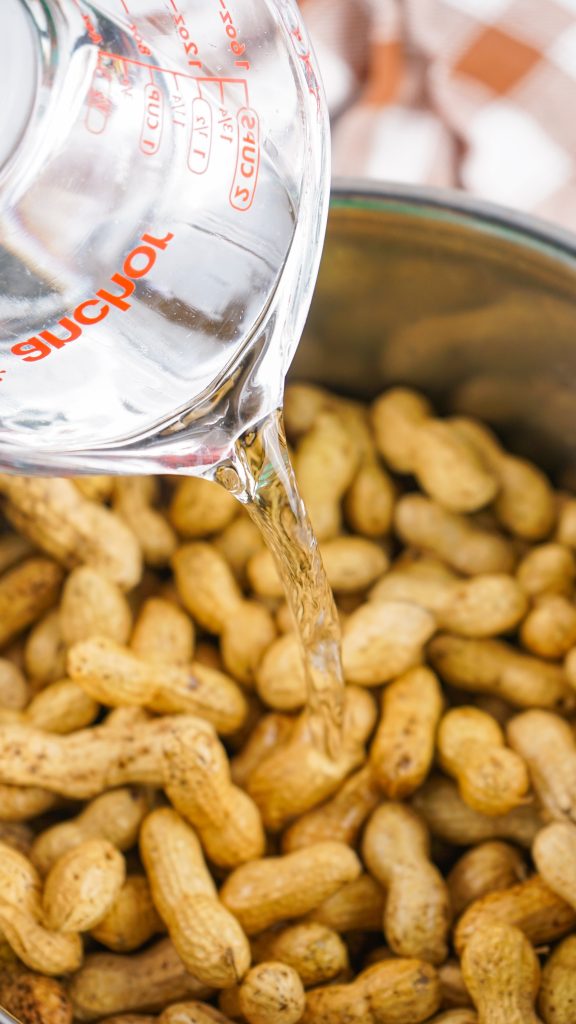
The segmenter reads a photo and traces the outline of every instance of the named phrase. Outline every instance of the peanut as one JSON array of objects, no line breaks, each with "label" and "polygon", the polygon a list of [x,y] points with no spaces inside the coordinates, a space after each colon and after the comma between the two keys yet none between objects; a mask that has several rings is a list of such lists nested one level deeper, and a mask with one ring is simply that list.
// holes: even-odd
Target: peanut
[{"label": "peanut", "polygon": [[139,581],[142,569],[140,548],[131,530],[110,510],[84,498],[70,480],[8,476],[1,476],[0,491],[7,499],[5,510],[8,519],[27,537],[68,569],[83,563],[98,569],[121,587],[128,589]]},{"label": "peanut", "polygon": [[344,885],[333,895],[324,900],[307,918],[311,921],[322,924],[340,933],[345,933],[354,931],[381,932],[385,905],[385,893],[381,886],[368,874],[361,874],[358,878]]},{"label": "peanut", "polygon": [[23,673],[15,663],[6,658],[0,658],[0,708],[18,711],[23,709],[28,702],[30,697],[29,686]]},{"label": "peanut", "polygon": [[196,828],[205,851],[210,860],[221,867],[230,868],[262,856],[264,852],[265,838],[259,811],[249,795],[232,784],[226,752],[215,736],[201,730],[195,732],[191,728],[184,737],[175,735],[165,746],[165,792],[177,811]]},{"label": "peanut", "polygon": [[59,593],[63,577],[62,571],[56,563],[46,558],[32,557],[6,572],[0,579],[0,647],[4,647],[24,630],[38,619],[41,615],[55,604]]},{"label": "peanut", "polygon": [[438,969],[442,993],[442,1006],[446,1008],[451,1008],[472,1007],[472,1002],[469,994],[465,985],[460,964],[456,959],[448,959]]},{"label": "peanut", "polygon": [[228,736],[226,740],[226,749],[230,758],[241,750],[257,725],[263,716],[263,706],[255,694],[247,690],[245,694],[247,706],[247,715],[241,727],[233,733]]},{"label": "peanut", "polygon": [[520,638],[524,647],[535,655],[549,659],[561,659],[576,642],[576,609],[568,599],[561,595],[544,595],[538,599],[535,605],[523,622],[520,632]]},{"label": "peanut", "polygon": [[14,532],[4,533],[0,536],[0,573],[4,573],[26,558],[34,553],[34,547],[26,538]]},{"label": "peanut", "polygon": [[442,634],[434,638],[429,647],[429,657],[433,666],[444,681],[467,692],[484,693],[502,697],[512,705],[522,708],[533,707],[570,709],[575,701],[565,674],[560,667],[519,652],[503,641],[493,640],[473,640]]},{"label": "peanut", "polygon": [[122,887],[125,877],[125,862],[123,856],[105,839],[89,839],[66,853],[51,868],[45,880],[43,899],[44,920],[51,929],[66,933],[88,931],[99,923],[112,907]]},{"label": "peanut", "polygon": [[382,711],[380,721],[370,751],[370,763],[377,782],[387,797],[391,799],[400,799],[413,793],[423,782],[428,775],[434,754],[436,729],[442,712],[443,699],[436,676],[428,668],[421,667],[412,669],[386,687],[382,695]]},{"label": "peanut", "polygon": [[126,851],[134,845],[137,839],[140,825],[148,809],[148,801],[142,793],[135,789],[114,789],[93,799],[76,818],[55,825],[40,834],[34,841],[31,852],[31,860],[42,875],[46,875],[55,863],[69,851],[91,838],[100,838],[106,840],[121,851]]},{"label": "peanut", "polygon": [[112,496],[115,480],[114,476],[101,475],[86,476],[72,477],[74,484],[83,495],[91,500],[105,502]]},{"label": "peanut", "polygon": [[247,686],[253,685],[263,656],[275,639],[277,632],[273,617],[267,608],[252,601],[244,601],[236,609],[233,619],[227,623],[221,635],[221,651],[224,664],[232,675]]},{"label": "peanut", "polygon": [[532,854],[536,868],[551,890],[576,909],[576,826],[569,822],[559,821],[550,824],[540,831],[536,837],[532,849]]},{"label": "peanut", "polygon": [[316,806],[332,795],[347,776],[365,760],[364,744],[374,725],[376,714],[373,700],[369,694],[352,686],[346,689],[342,745],[334,760],[319,749],[307,713],[301,715],[288,740],[279,748],[264,758],[250,775],[247,784],[248,791],[259,808],[265,825],[272,830],[279,830],[290,821]]},{"label": "peanut", "polygon": [[250,1024],[296,1024],[302,1016],[305,1005],[305,997],[303,985],[296,971],[286,963],[272,962],[260,963],[248,972],[238,990],[238,998],[239,1008],[244,1019]]},{"label": "peanut", "polygon": [[306,1009],[302,1020],[303,1024],[340,1024],[343,1020],[351,1024],[417,1024],[428,1019],[440,1006],[440,989],[438,975],[430,964],[414,959],[395,959],[379,963],[360,973],[352,983],[322,987],[308,992],[306,998]]},{"label": "peanut", "polygon": [[171,601],[161,597],[152,597],[146,600],[139,612],[129,645],[136,655],[146,661],[156,663],[165,663],[182,666],[192,661],[194,655],[195,633],[193,624],[186,612]]},{"label": "peanut", "polygon": [[112,951],[118,953],[132,952],[146,943],[150,938],[163,930],[163,924],[155,908],[147,879],[142,875],[132,875],[127,877],[111,907],[96,925],[91,928],[91,934],[97,941]]},{"label": "peanut", "polygon": [[419,395],[406,389],[397,388],[387,392],[375,402],[372,411],[372,419],[377,446],[387,462],[397,471],[415,475],[424,491],[447,508],[455,511],[469,512],[482,507],[493,499],[497,490],[497,482],[482,457],[477,454],[475,447],[448,423],[433,419],[428,402]]},{"label": "peanut", "polygon": [[234,783],[245,788],[251,775],[266,757],[270,753],[276,748],[281,748],[290,736],[294,728],[294,719],[286,715],[272,713],[263,716],[256,724],[246,742],[230,763],[231,777]]},{"label": "peanut", "polygon": [[284,852],[291,852],[324,840],[335,840],[354,846],[364,822],[380,801],[381,797],[379,788],[369,767],[364,767],[349,778],[331,800],[308,812],[294,822],[284,833],[282,843]]},{"label": "peanut", "polygon": [[88,955],[81,969],[72,977],[69,990],[76,1020],[89,1021],[115,1014],[119,1014],[133,1011],[163,1009],[166,1004],[189,996],[201,999],[211,992],[206,986],[186,970],[170,940],[164,938],[145,951],[130,957],[117,954],[103,953]]},{"label": "peanut", "polygon": [[150,476],[132,476],[115,479],[113,507],[115,512],[130,528],[140,544],[145,562],[152,566],[163,566],[169,563],[171,557],[177,546],[176,535],[164,516],[153,507],[158,498],[158,488],[156,480]]},{"label": "peanut", "polygon": [[559,543],[565,545],[570,548],[576,547],[576,501],[572,495],[560,493],[558,496],[558,518],[556,532],[556,538]]},{"label": "peanut", "polygon": [[488,841],[472,848],[460,857],[447,876],[446,880],[450,896],[451,907],[455,917],[459,916],[471,903],[492,892],[507,889],[526,878],[527,870],[523,857],[514,846],[500,841]]},{"label": "peanut", "polygon": [[82,689],[70,680],[64,679],[49,686],[36,695],[23,712],[5,712],[0,709],[0,721],[28,724],[39,729],[60,734],[67,734],[90,725],[96,718],[100,710],[99,705],[88,696]]},{"label": "peanut", "polygon": [[530,781],[526,764],[518,754],[506,747],[503,733],[497,722],[489,715],[475,707],[458,707],[450,710],[445,714],[439,726],[437,742],[440,765],[446,772],[457,780],[462,798],[473,809],[485,814],[503,815],[522,803],[530,786]]},{"label": "peanut", "polygon": [[[163,746],[173,731],[186,730],[190,723],[190,717],[184,715],[173,717],[168,716],[133,727],[112,729],[106,724],[64,736],[58,736],[20,725],[0,725],[0,779],[5,779],[9,786],[30,786],[39,785],[44,789],[75,799],[88,799],[110,788],[128,784],[161,785],[163,778]],[[209,729],[209,724],[194,718],[193,725]]]},{"label": "peanut", "polygon": [[[391,569],[390,576],[398,574],[433,583],[444,582],[453,582],[462,578],[441,559],[431,554],[426,554],[415,548],[405,548],[398,555]],[[380,583],[373,588],[373,593],[386,585],[383,579]]]},{"label": "peanut", "polygon": [[295,440],[311,430],[319,413],[327,410],[334,409],[336,403],[335,396],[325,389],[308,383],[298,382],[291,382],[287,384],[284,396],[283,415],[287,434],[290,440]]},{"label": "peanut", "polygon": [[506,923],[494,921],[485,924],[472,935],[463,953],[462,966],[465,981],[478,1011],[479,1024],[539,1024],[533,1009],[539,985],[540,975],[538,960],[529,943],[520,930]]},{"label": "peanut", "polygon": [[311,428],[298,444],[295,462],[295,470],[300,492],[306,506],[318,540],[322,542],[338,535],[342,521],[341,500],[352,482],[358,465],[358,449],[345,424],[335,411],[320,412]]},{"label": "peanut", "polygon": [[395,486],[388,473],[375,457],[364,457],[344,498],[344,510],[347,523],[354,532],[370,539],[380,538],[389,532],[392,524],[396,491]]},{"label": "peanut", "polygon": [[453,1009],[442,1013],[429,1020],[428,1024],[479,1024],[479,1019],[475,1012],[469,1009]]},{"label": "peanut", "polygon": [[490,430],[476,421],[456,418],[450,422],[461,437],[466,439],[473,447],[477,448],[483,459],[497,479],[499,487],[494,504],[494,511],[505,529],[524,539],[534,541],[543,539],[551,533],[556,519],[556,510],[553,490],[545,474],[529,461],[511,455],[503,450]]},{"label": "peanut", "polygon": [[558,543],[548,543],[531,548],[525,555],[518,565],[516,572],[518,581],[528,595],[533,598],[545,595],[557,595],[569,597],[573,590],[576,577],[576,560],[573,553],[566,547]]},{"label": "peanut", "polygon": [[416,814],[402,804],[389,802],[382,804],[372,815],[365,830],[362,847],[363,858],[369,870],[385,889],[387,894],[384,915],[384,931],[389,945],[394,952],[402,956],[412,956],[437,964],[442,963],[447,955],[447,936],[450,923],[450,914],[448,893],[444,880],[429,858],[429,839],[426,827]]},{"label": "peanut", "polygon": [[348,682],[368,686],[376,686],[395,678],[421,662],[423,658],[423,647],[436,630],[435,618],[424,609],[414,604],[388,601],[370,603],[361,607],[349,617],[344,627],[342,641],[342,655],[345,677]]},{"label": "peanut", "polygon": [[93,636],[104,636],[120,644],[127,642],[132,626],[132,618],[129,604],[121,590],[104,575],[88,566],[81,566],[70,572],[63,589],[60,610],[60,626],[64,642],[69,646]]},{"label": "peanut", "polygon": [[181,546],[175,553],[172,560],[174,575],[179,594],[185,607],[201,627],[211,633],[219,635],[233,616],[236,609],[243,600],[241,591],[226,561],[212,545],[206,542],[197,542]]},{"label": "peanut", "polygon": [[122,730],[128,727],[138,726],[139,724],[150,722],[153,718],[152,714],[140,707],[123,706],[110,710],[101,724],[110,730]]},{"label": "peanut", "polygon": [[527,600],[518,582],[512,577],[502,574],[485,575],[466,580],[423,578],[404,572],[392,572],[383,577],[370,593],[371,600],[398,600],[411,602],[427,609],[433,614],[440,628],[462,636],[477,638],[493,637],[510,631],[523,619],[527,610]]},{"label": "peanut", "polygon": [[185,606],[199,624],[210,632],[221,635],[224,663],[228,670],[242,682],[252,683],[259,661],[277,634],[271,614],[262,606],[244,600],[231,570],[222,555],[211,544],[198,542],[184,545],[174,554],[173,563],[178,590]]},{"label": "peanut", "polygon": [[510,573],[515,563],[515,555],[511,542],[495,531],[483,528],[467,517],[445,510],[439,505],[421,495],[409,494],[397,501],[395,513],[395,529],[402,541],[435,555],[458,572],[471,576],[498,573]]},{"label": "peanut", "polygon": [[218,1003],[219,1011],[221,1015],[227,1023],[231,1020],[240,1020],[242,1016],[239,1004],[239,988],[235,986],[218,992]]},{"label": "peanut", "polygon": [[262,549],[264,543],[259,528],[245,515],[241,514],[230,522],[213,540],[214,546],[227,561],[239,584],[244,587],[248,581],[247,569],[251,559]]},{"label": "peanut", "polygon": [[519,928],[535,947],[550,942],[565,935],[576,924],[576,911],[552,891],[537,874],[530,878],[507,889],[490,893],[471,903],[458,921],[454,933],[454,946],[460,954],[472,936],[483,928],[486,923],[500,921]]},{"label": "peanut", "polygon": [[[77,932],[51,932],[47,924],[84,930],[88,951],[98,941],[113,952],[89,957],[70,983],[76,1021],[115,1015],[107,1024],[273,1024],[272,1017],[301,1017],[302,1001],[269,997],[249,959],[291,984],[328,987],[308,1003],[353,1024],[494,1024],[492,995],[474,1012],[458,961],[447,959],[449,893],[459,918],[453,944],[459,952],[494,923],[521,929],[533,943],[553,942],[576,928],[572,805],[576,663],[574,498],[553,491],[540,471],[502,450],[485,429],[463,420],[438,421],[426,399],[402,389],[380,399],[372,412],[381,435],[377,446],[365,407],[310,387],[294,391],[292,435],[298,447],[298,470],[322,535],[321,545],[346,639],[345,723],[340,749],[327,756],[318,740],[317,720],[306,711],[306,683],[295,627],[275,565],[253,523],[226,491],[204,481],[105,480],[88,490],[74,481],[0,481],[6,512],[34,538],[33,544],[10,532],[0,539],[0,565],[7,576],[35,561],[61,561],[67,571],[63,591],[8,639],[0,663],[0,983],[25,972],[18,955],[57,967],[82,955]],[[84,889],[101,862],[85,853],[105,848],[129,877]],[[401,472],[415,473],[430,496],[404,492],[380,462],[379,446]],[[429,775],[436,746],[439,765],[461,784],[468,806],[451,779]],[[166,929],[171,936],[144,953],[123,957]],[[382,713],[375,737],[376,708],[367,686],[381,687]],[[418,1002],[418,986],[438,992],[434,1006]],[[368,967],[391,972],[362,988]],[[352,848],[359,845],[374,876],[362,872]],[[527,879],[528,859],[517,847],[529,850],[539,874]],[[220,1008],[193,999],[215,999],[206,985],[220,989]],[[173,499],[167,523],[159,501]],[[570,1018],[570,989],[559,1003]],[[16,870],[4,848],[23,858]],[[142,790],[106,790],[129,782]],[[126,532],[117,511],[134,524]],[[265,707],[302,714],[268,714]],[[89,800],[73,810],[66,800]],[[226,735],[226,754],[214,727]],[[140,548],[149,564],[142,576]]]},{"label": "peanut", "polygon": [[417,430],[412,471],[418,480],[424,492],[450,511],[459,512],[473,512],[486,506],[497,494],[498,481],[483,457],[446,421],[427,419]]},{"label": "peanut", "polygon": [[29,633],[25,643],[24,652],[25,669],[28,676],[37,688],[62,679],[66,674],[66,667],[67,649],[62,635],[59,610],[53,610],[40,619]]},{"label": "peanut", "polygon": [[232,495],[223,488],[210,481],[195,476],[179,481],[171,503],[169,515],[172,524],[181,536],[188,538],[202,538],[221,531],[231,523],[239,509],[238,503]]},{"label": "peanut", "polygon": [[195,660],[206,667],[222,671],[224,667],[220,651],[216,643],[208,639],[204,639],[197,642],[195,653]]},{"label": "peanut", "polygon": [[529,849],[542,823],[537,810],[532,805],[520,806],[503,815],[495,816],[484,815],[472,809],[462,800],[454,782],[440,777],[433,777],[414,795],[412,804],[425,820],[433,835],[447,842],[457,845],[467,845],[493,839],[505,839]]},{"label": "peanut", "polygon": [[358,877],[361,869],[358,859],[352,850],[343,843],[326,841],[283,856],[256,860],[238,867],[226,880],[220,892],[221,901],[237,918],[248,935],[254,935],[281,921],[301,916],[313,910],[346,883]]},{"label": "peanut", "polygon": [[21,961],[33,970],[49,975],[57,975],[67,973],[79,968],[83,954],[82,944],[78,934],[63,934],[47,929],[42,922],[41,889],[39,876],[32,864],[25,856],[5,844],[0,844],[0,927],[5,938]]},{"label": "peanut", "polygon": [[0,822],[22,822],[51,810],[57,803],[57,799],[53,793],[38,787],[24,787],[0,784]]},{"label": "peanut", "polygon": [[[186,1002],[173,1004],[165,1009],[159,1018],[159,1024],[230,1024],[229,1020],[213,1006],[206,1003],[194,1002]],[[234,990],[224,990],[224,993],[229,992]]]},{"label": "peanut", "polygon": [[82,687],[93,698],[109,706],[131,705],[144,707],[159,713],[190,713],[200,715],[223,733],[234,732],[242,723],[247,711],[246,702],[238,686],[226,675],[196,662],[183,666],[144,660],[129,650],[103,637],[93,637],[71,648],[68,658],[68,670],[70,677]]},{"label": "peanut", "polygon": [[265,548],[259,548],[250,558],[246,566],[246,574],[249,585],[253,592],[260,597],[268,599],[282,599],[284,595],[284,588],[272,552]]},{"label": "peanut", "polygon": [[316,922],[305,922],[284,928],[278,932],[265,932],[252,941],[252,956],[255,963],[273,960],[278,960],[294,969],[306,988],[337,978],[340,974],[348,969],[348,953],[346,945],[336,931]]},{"label": "peanut", "polygon": [[565,659],[564,666],[565,673],[570,686],[574,689],[576,689],[576,648],[572,648],[568,653]]},{"label": "peanut", "polygon": [[264,654],[256,673],[256,689],[259,697],[267,706],[282,711],[299,710],[305,705],[307,697],[307,681],[298,636],[292,631],[273,641]]},{"label": "peanut", "polygon": [[518,752],[527,764],[533,787],[548,817],[557,820],[570,820],[576,823],[576,742],[572,730],[567,722],[551,712],[538,710],[524,712],[510,720],[507,727],[508,742],[513,749]]},{"label": "peanut", "polygon": [[0,823],[0,841],[15,849],[27,857],[31,856],[30,855],[34,834],[30,826],[23,823]]},{"label": "peanut", "polygon": [[[345,536],[326,541],[320,548],[323,563],[331,588],[338,594],[354,594],[365,590],[387,570],[388,558],[379,545],[361,537],[351,537]],[[248,577],[253,590],[259,595],[265,597],[280,598],[284,597],[284,590],[271,552],[263,550],[253,556],[248,564]]]},{"label": "peanut", "polygon": [[576,936],[570,936],[559,944],[550,955],[544,966],[542,972],[538,1006],[546,1024],[573,1024],[576,1010]]},{"label": "peanut", "polygon": [[72,1024],[72,1007],[64,989],[60,983],[54,979],[16,969],[9,972],[0,979],[0,1003],[2,1008],[23,1024]]},{"label": "peanut", "polygon": [[154,902],[167,928],[176,949],[186,967],[201,981],[210,986],[225,988],[237,983],[247,971],[250,963],[250,949],[240,923],[226,909],[223,892],[219,901],[213,881],[206,867],[200,845],[194,832],[174,810],[162,808],[150,813],[143,823],[140,836],[140,850],[148,877]]}]

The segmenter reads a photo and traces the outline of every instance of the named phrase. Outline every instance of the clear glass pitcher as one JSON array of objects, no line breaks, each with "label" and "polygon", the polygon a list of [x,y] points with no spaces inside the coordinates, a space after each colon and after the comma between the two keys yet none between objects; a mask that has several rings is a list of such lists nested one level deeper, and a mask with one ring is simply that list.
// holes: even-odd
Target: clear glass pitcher
[{"label": "clear glass pitcher", "polygon": [[0,468],[24,473],[180,471],[205,473],[223,458],[233,439],[281,403],[284,376],[300,336],[315,281],[327,215],[329,174],[327,117],[313,58],[295,4],[286,0],[0,0],[0,28],[9,55],[0,68],[0,126]]}]

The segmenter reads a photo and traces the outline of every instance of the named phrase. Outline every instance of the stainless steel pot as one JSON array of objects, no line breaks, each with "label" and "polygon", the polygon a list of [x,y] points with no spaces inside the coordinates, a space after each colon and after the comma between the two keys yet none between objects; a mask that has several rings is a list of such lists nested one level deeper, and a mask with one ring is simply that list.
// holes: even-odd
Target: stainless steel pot
[{"label": "stainless steel pot", "polygon": [[341,182],[334,190],[323,262],[307,328],[290,377],[318,381],[347,394],[371,397],[388,384],[401,383],[424,389],[443,410],[455,410],[479,416],[495,426],[516,452],[531,455],[553,470],[576,462],[576,237],[536,219],[473,200],[454,192]]}]

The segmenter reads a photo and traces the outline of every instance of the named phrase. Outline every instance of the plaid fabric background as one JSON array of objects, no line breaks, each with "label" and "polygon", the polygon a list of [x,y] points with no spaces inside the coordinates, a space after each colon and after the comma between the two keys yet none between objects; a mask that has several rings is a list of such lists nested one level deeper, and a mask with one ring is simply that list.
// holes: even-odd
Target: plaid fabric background
[{"label": "plaid fabric background", "polygon": [[302,0],[301,7],[319,58],[332,115],[334,173],[425,184],[457,186],[482,197],[539,214],[576,230],[576,0]]}]

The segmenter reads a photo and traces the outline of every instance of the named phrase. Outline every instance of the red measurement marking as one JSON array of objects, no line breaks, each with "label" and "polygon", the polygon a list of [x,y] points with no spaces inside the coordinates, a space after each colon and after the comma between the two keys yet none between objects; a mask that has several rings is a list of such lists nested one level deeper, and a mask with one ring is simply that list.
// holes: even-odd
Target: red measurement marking
[{"label": "red measurement marking", "polygon": [[85,123],[87,130],[93,134],[101,134],[105,129],[111,112],[113,108],[113,102],[110,96],[111,88],[111,75],[109,69],[99,64],[94,72],[90,89],[87,98],[87,109]]},{"label": "red measurement marking", "polygon": [[[176,126],[185,128],[187,124],[187,108],[185,100],[179,92],[174,92],[170,97],[170,103],[172,118],[172,123]],[[178,87],[177,79],[176,81],[176,87]]]},{"label": "red measurement marking", "polygon": [[[160,460],[161,465],[165,467],[168,472],[175,472],[180,469],[210,465],[214,465],[222,460],[224,453],[221,449],[216,449],[200,446],[196,452],[186,455],[171,455],[163,456]],[[6,468],[0,463],[0,470]]]},{"label": "red measurement marking", "polygon": [[215,76],[200,76],[171,68],[164,67],[147,61],[141,61],[133,57],[129,57],[109,51],[101,51],[100,56],[122,64],[130,64],[147,69],[152,72],[157,72],[163,75],[172,76],[175,80],[179,77],[195,81],[199,86],[203,83],[210,84],[218,84],[220,88],[227,84],[243,86],[246,104],[249,104],[249,92],[246,80],[242,78]]},{"label": "red measurement marking", "polygon": [[[220,17],[223,23],[227,37],[228,37],[230,50],[235,57],[239,58],[243,56],[246,50],[246,46],[238,37],[238,31],[232,14],[228,7],[226,0],[219,0],[220,12]],[[251,68],[249,61],[243,61],[241,66],[245,67],[247,71]]]},{"label": "red measurement marking", "polygon": [[3,379],[7,371],[5,370],[0,370],[0,383],[4,383]]},{"label": "red measurement marking", "polygon": [[319,85],[313,65],[311,52],[305,38],[304,32],[298,17],[298,13],[291,8],[285,7],[284,9],[289,25],[291,39],[297,55],[303,66],[304,73],[310,94],[313,95],[316,100],[318,111],[320,111],[321,103]]},{"label": "red measurement marking", "polygon": [[232,143],[235,135],[235,126],[231,116],[228,110],[222,107],[219,109],[219,119],[218,123],[220,128],[219,135],[221,140]]},{"label": "red measurement marking", "polygon": [[[141,54],[145,56],[151,56],[151,51],[140,34],[140,33],[135,22],[131,20],[128,27],[136,43],[138,49]],[[120,0],[120,3],[126,14],[131,18],[131,13],[125,0]]]},{"label": "red measurement marking", "polygon": [[208,167],[212,143],[212,111],[210,105],[205,99],[199,97],[193,100],[192,109],[192,130],[188,158],[189,169],[194,173],[199,175],[204,174]]},{"label": "red measurement marking", "polygon": [[150,156],[158,152],[162,134],[164,115],[164,105],[162,93],[152,81],[145,87],[144,108],[144,115],[140,143],[140,149],[145,155]]},{"label": "red measurement marking", "polygon": [[99,45],[103,42],[103,38],[97,30],[91,18],[82,8],[80,0],[74,0],[75,5],[81,14],[87,33],[94,44]]},{"label": "red measurement marking", "polygon": [[257,184],[260,161],[260,138],[259,119],[257,113],[249,108],[242,108],[237,114],[238,134],[238,146],[236,168],[229,199],[231,206],[235,209],[242,212],[248,210],[252,205]]},{"label": "red measurement marking", "polygon": [[198,59],[199,49],[197,44],[191,34],[184,16],[179,10],[175,0],[169,0],[169,6],[177,33],[181,41],[187,60],[188,65],[199,68],[202,68],[202,62]]},{"label": "red measurement marking", "polygon": [[103,321],[110,314],[112,307],[124,313],[129,310],[132,304],[129,300],[135,291],[135,282],[147,276],[152,269],[160,252],[165,250],[174,237],[171,232],[161,238],[146,234],[142,236],[139,244],[126,255],[121,272],[116,272],[111,276],[108,286],[97,291],[95,295],[81,302],[69,316],[64,316],[55,324],[54,329],[41,331],[38,336],[34,336],[11,347],[11,354],[20,357],[27,365],[41,360],[80,338],[85,328]]}]

